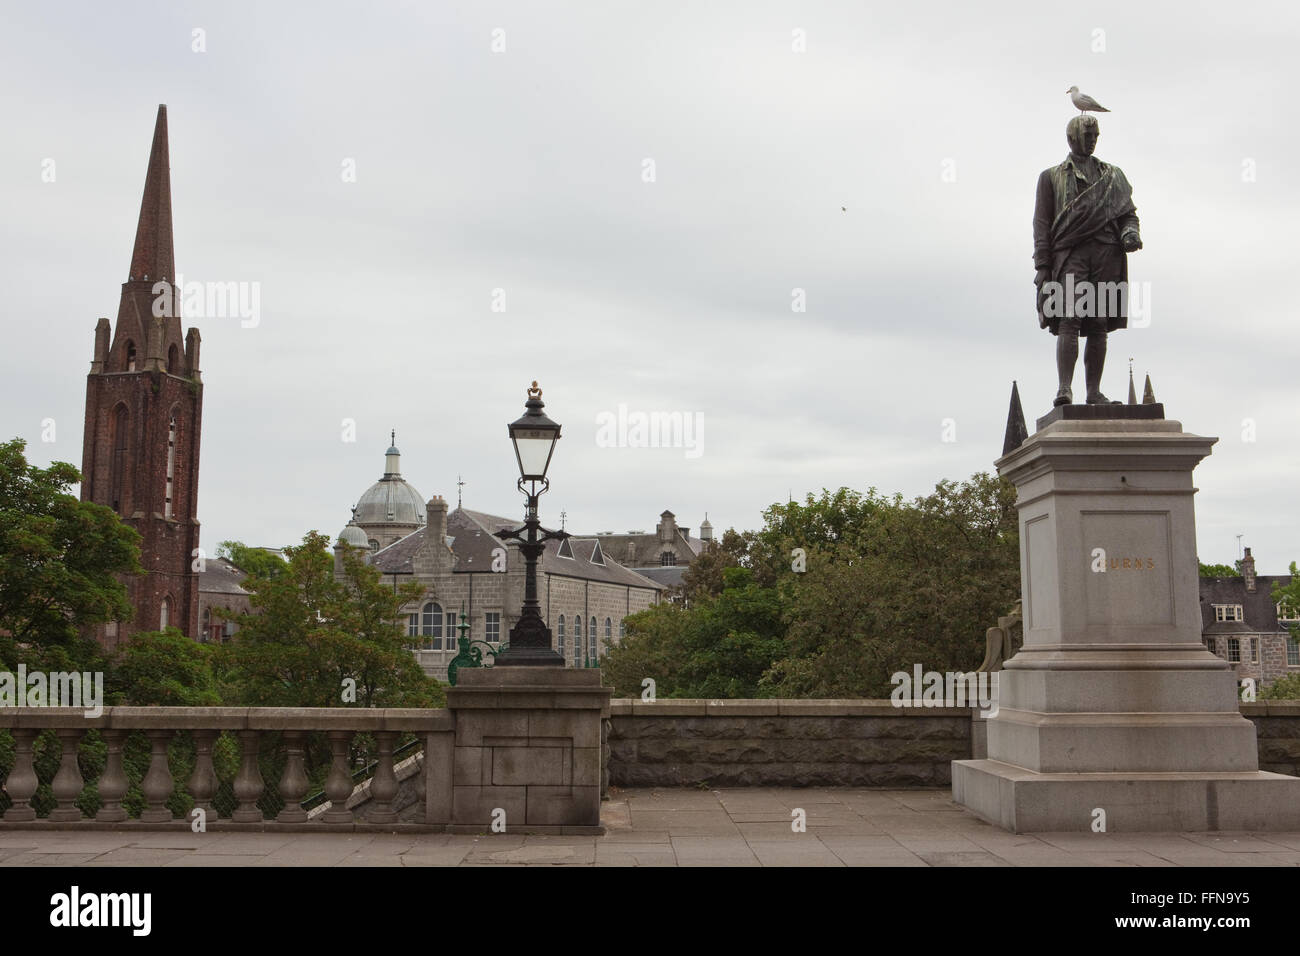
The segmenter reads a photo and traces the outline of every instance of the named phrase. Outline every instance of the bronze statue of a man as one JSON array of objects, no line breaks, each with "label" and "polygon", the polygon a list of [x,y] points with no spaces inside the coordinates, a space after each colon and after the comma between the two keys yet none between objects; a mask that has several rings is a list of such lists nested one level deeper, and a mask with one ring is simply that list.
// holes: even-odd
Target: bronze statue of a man
[{"label": "bronze statue of a man", "polygon": [[1127,253],[1143,248],[1130,183],[1119,168],[1092,156],[1099,136],[1099,124],[1091,114],[1071,118],[1066,130],[1070,152],[1062,163],[1043,171],[1038,179],[1034,220],[1034,258],[1040,327],[1049,329],[1057,338],[1058,393],[1053,405],[1066,405],[1073,402],[1072,384],[1078,356],[1080,333],[1086,337],[1084,360],[1087,404],[1110,404],[1100,389],[1109,331],[1127,327]]}]

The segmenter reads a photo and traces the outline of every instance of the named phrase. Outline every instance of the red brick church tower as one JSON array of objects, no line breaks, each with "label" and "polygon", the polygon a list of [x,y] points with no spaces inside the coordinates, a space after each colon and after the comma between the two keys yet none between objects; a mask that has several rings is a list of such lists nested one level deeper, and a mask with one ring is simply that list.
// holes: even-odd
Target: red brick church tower
[{"label": "red brick church tower", "polygon": [[129,622],[98,627],[96,636],[109,649],[131,634],[170,625],[196,638],[198,626],[198,577],[194,570],[199,539],[197,513],[202,387],[199,366],[199,330],[190,327],[182,341],[179,311],[181,291],[175,283],[166,106],[159,106],[128,278],[123,284],[115,328],[101,317],[95,329],[94,354],[87,382],[81,497],[112,508],[141,535],[141,563],[147,574],[126,581],[135,617]]}]

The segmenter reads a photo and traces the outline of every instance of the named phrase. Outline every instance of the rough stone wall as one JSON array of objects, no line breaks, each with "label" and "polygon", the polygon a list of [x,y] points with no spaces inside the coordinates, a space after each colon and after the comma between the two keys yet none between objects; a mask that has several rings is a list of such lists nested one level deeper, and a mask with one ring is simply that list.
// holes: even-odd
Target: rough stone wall
[{"label": "rough stone wall", "polygon": [[1259,750],[1259,769],[1294,776],[1300,776],[1300,701],[1262,701],[1251,704],[1241,704],[1241,712],[1256,725]]},{"label": "rough stone wall", "polygon": [[969,708],[894,708],[889,701],[848,700],[744,701],[671,700],[667,701],[612,700],[609,739],[609,779],[614,786],[690,786],[702,783],[723,787],[800,786],[940,787],[950,785],[950,761],[971,758],[971,721]]}]

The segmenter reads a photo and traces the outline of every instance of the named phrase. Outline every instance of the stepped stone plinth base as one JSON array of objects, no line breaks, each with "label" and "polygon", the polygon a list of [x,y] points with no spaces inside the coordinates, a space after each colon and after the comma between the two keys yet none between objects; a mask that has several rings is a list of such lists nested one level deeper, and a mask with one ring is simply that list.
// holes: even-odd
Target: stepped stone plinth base
[{"label": "stepped stone plinth base", "polygon": [[[1091,830],[1103,810],[1107,831],[1294,829],[1300,828],[1300,778],[1259,772],[1256,731],[1239,712],[1235,671],[1202,645],[1191,472],[1216,440],[1184,433],[1178,422],[1132,416],[1100,417],[1105,405],[1074,416],[1067,408],[1040,420],[1040,430],[996,464],[1017,487],[1021,550],[1024,645],[1002,670],[997,714],[987,720],[987,759],[953,761],[953,799],[1009,831]],[[1140,406],[1149,417],[1160,406]]]},{"label": "stepped stone plinth base", "polygon": [[989,759],[953,762],[953,799],[999,827],[1018,833],[1091,830],[1099,808],[1105,811],[1105,832],[1187,832],[1225,830],[1296,831],[1300,825],[1300,778],[1265,772],[1218,773],[1039,773]]},{"label": "stepped stone plinth base", "polygon": [[448,690],[448,707],[456,714],[449,831],[483,833],[604,833],[600,821],[602,720],[608,717],[611,690],[601,686],[599,670],[539,667],[464,668],[458,671],[458,685]]}]

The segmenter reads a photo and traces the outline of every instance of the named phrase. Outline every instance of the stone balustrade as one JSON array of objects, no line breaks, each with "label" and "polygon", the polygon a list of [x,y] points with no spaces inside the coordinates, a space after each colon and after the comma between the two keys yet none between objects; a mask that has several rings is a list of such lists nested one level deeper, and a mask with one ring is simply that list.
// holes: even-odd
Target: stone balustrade
[{"label": "stone balustrade", "polygon": [[[446,710],[110,707],[91,719],[79,708],[0,708],[0,728],[14,737],[14,764],[2,787],[13,803],[0,818],[0,828],[190,827],[191,819],[174,814],[177,775],[189,774],[180,786],[204,812],[208,829],[410,829],[488,832],[496,812],[509,816],[509,832],[592,832],[599,829],[599,792],[606,782],[619,786],[799,786],[938,787],[948,785],[951,760],[967,757],[979,746],[979,721],[968,708],[896,708],[887,701],[848,700],[610,701],[595,671],[572,671],[542,680],[525,669],[495,675],[479,670],[452,693]],[[1239,708],[1256,726],[1261,768],[1300,775],[1300,702],[1262,701]],[[32,804],[38,785],[33,745],[39,733],[53,730],[63,748],[49,788],[55,805],[42,820]],[[108,754],[96,784],[100,807],[92,819],[78,806],[85,786],[77,748],[90,730],[96,730]],[[328,741],[327,809],[309,814],[300,807],[309,787],[304,758],[310,736]],[[124,804],[129,788],[123,745],[134,732],[148,741],[147,767],[138,786],[144,805],[132,820]],[[220,817],[214,802],[220,788],[213,747],[224,732],[237,742],[237,771],[223,786]],[[363,786],[354,787],[349,748],[361,733],[371,742],[375,773]],[[394,745],[410,735],[421,741],[423,752],[395,774]],[[182,734],[193,740],[193,763],[170,764],[169,747]],[[285,805],[273,816],[263,809],[268,791],[276,791]],[[273,735],[277,780],[262,777]]]},{"label": "stone balustrade", "polygon": [[[332,708],[109,707],[93,718],[80,708],[0,708],[0,729],[8,730],[14,741],[14,765],[3,785],[13,804],[3,814],[3,825],[172,825],[189,828],[190,819],[175,817],[168,804],[176,786],[167,748],[182,731],[192,735],[195,755],[193,769],[184,787],[198,809],[204,810],[205,827],[297,828],[302,827],[346,829],[361,825],[347,805],[354,788],[349,756],[354,737],[363,733],[373,738],[376,760],[365,816],[365,826],[397,824],[398,816],[392,806],[398,787],[393,764],[393,750],[400,735],[413,735],[424,740],[424,825],[440,828],[452,822],[452,762],[455,721],[449,710]],[[303,760],[309,734],[324,733],[332,757],[323,790],[332,805],[311,821],[300,805],[310,785]],[[42,822],[31,802],[39,787],[32,749],[37,735],[53,729],[62,745],[62,756],[51,786],[56,805]],[[221,818],[212,803],[219,784],[213,761],[213,743],[225,732],[239,740],[240,760],[232,791],[238,803],[229,817]],[[104,770],[96,782],[101,807],[91,820],[76,804],[86,784],[79,765],[78,746],[90,730],[96,730],[108,749]],[[123,801],[130,786],[123,762],[123,744],[132,732],[143,732],[150,744],[149,767],[139,785],[146,804],[136,821],[129,820]],[[285,808],[269,819],[258,804],[268,786],[258,766],[262,737],[276,733],[283,749],[283,772],[275,783]]]}]

